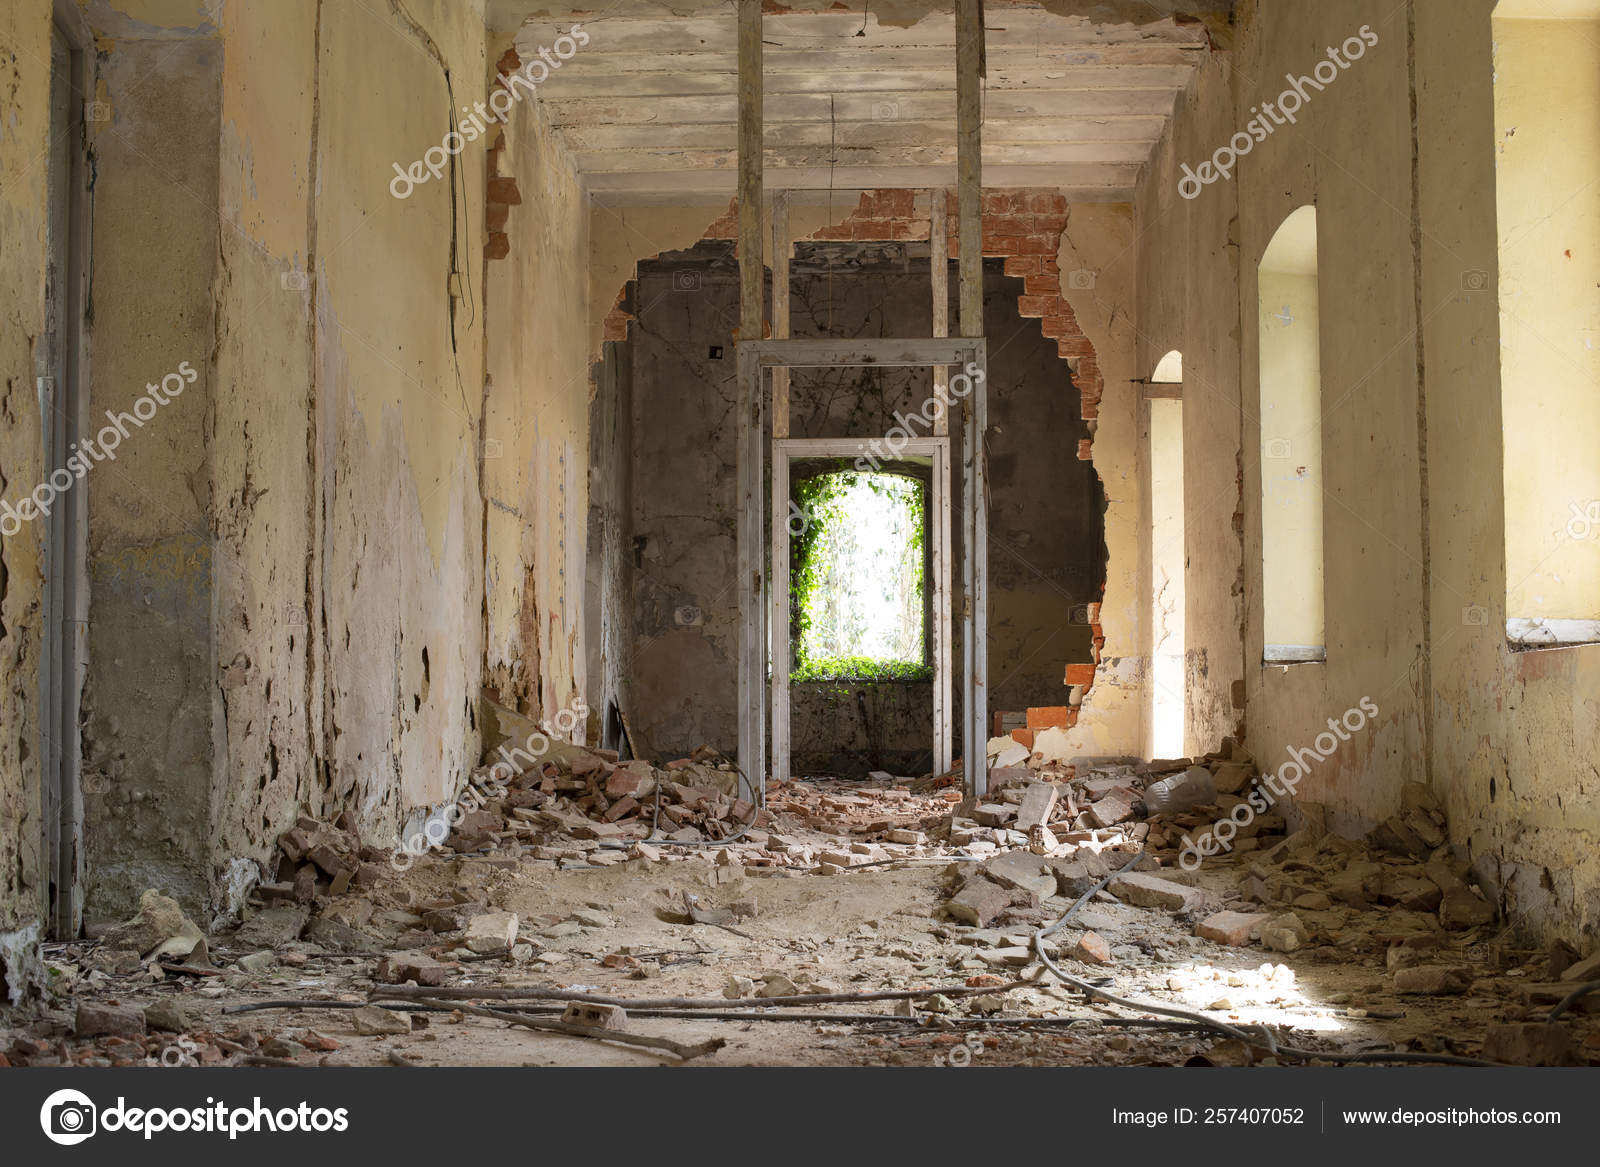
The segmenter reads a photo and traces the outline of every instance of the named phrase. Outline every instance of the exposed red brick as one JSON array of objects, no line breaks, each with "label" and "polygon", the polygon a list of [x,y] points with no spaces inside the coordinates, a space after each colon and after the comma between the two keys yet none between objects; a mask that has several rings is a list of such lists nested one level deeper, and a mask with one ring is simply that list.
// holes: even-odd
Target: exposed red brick
[{"label": "exposed red brick", "polygon": [[1067,727],[1070,710],[1067,705],[1051,707],[1030,707],[1027,711],[1027,729],[1038,730],[1055,727]]},{"label": "exposed red brick", "polygon": [[1056,299],[1050,296],[1026,294],[1018,297],[1017,304],[1020,315],[1026,318],[1042,318],[1056,306]]},{"label": "exposed red brick", "polygon": [[1038,275],[1041,270],[1042,256],[1010,256],[1005,259],[1004,270],[1006,275],[1012,277],[1026,277]]},{"label": "exposed red brick", "polygon": [[1031,750],[1034,746],[1035,742],[1036,730],[1029,728],[1019,728],[1011,731],[1010,735],[1013,740]]},{"label": "exposed red brick", "polygon": [[1088,686],[1092,685],[1095,677],[1095,668],[1093,664],[1085,663],[1069,663],[1066,667],[1065,680],[1066,684]]},{"label": "exposed red brick", "polygon": [[488,179],[486,194],[486,203],[500,203],[512,205],[520,205],[522,200],[517,182],[514,178],[500,177]]},{"label": "exposed red brick", "polygon": [[486,260],[497,260],[506,258],[509,254],[510,249],[509,238],[505,232],[493,232],[488,235],[485,243],[484,254]]},{"label": "exposed red brick", "polygon": [[508,220],[510,205],[505,203],[487,203],[486,208],[486,229],[491,233],[504,230]]}]

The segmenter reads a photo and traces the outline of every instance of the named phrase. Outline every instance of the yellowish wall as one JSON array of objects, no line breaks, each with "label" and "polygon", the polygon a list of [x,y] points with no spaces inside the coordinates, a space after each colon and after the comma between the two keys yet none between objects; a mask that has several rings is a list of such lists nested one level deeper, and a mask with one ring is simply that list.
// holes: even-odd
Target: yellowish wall
[{"label": "yellowish wall", "polygon": [[[0,114],[0,294],[0,497],[12,502],[38,484],[42,469],[41,426],[36,389],[36,349],[44,330],[45,235],[50,61],[50,3],[46,0],[25,0],[0,8],[0,92],[6,95]],[[0,720],[7,727],[0,737],[0,957],[7,956],[5,934],[31,930],[40,918],[43,888],[40,878],[38,703],[37,672],[41,644],[42,550],[37,522],[0,541]]]},{"label": "yellowish wall", "polygon": [[[1586,646],[1512,652],[1505,638],[1506,598],[1516,578],[1507,571],[1502,434],[1484,418],[1500,418],[1502,402],[1497,257],[1505,227],[1497,223],[1493,0],[1419,0],[1417,15],[1420,140],[1418,179],[1425,232],[1421,235],[1423,327],[1428,415],[1428,477],[1431,500],[1435,780],[1450,812],[1452,836],[1469,844],[1474,862],[1490,885],[1502,888],[1513,924],[1589,946],[1600,925],[1600,787],[1594,772],[1594,743],[1600,740],[1600,647]],[[1569,81],[1552,76],[1545,81],[1559,90]],[[1589,256],[1588,279],[1596,279],[1596,260]]]},{"label": "yellowish wall", "polygon": [[488,680],[504,697],[550,719],[586,693],[586,656],[582,642],[588,499],[590,367],[589,208],[571,164],[537,109],[524,109],[507,137],[500,170],[517,181],[522,203],[512,207],[507,225],[512,250],[508,259],[488,264],[486,306],[489,323],[489,385],[485,400],[485,435],[494,456],[484,461]]},{"label": "yellowish wall", "polygon": [[1496,182],[1498,194],[1500,338],[1505,436],[1506,543],[1509,617],[1600,621],[1600,362],[1600,81],[1600,20],[1564,21],[1497,19],[1494,24]]},{"label": "yellowish wall", "polygon": [[[1593,646],[1513,653],[1505,642],[1506,553],[1498,310],[1496,188],[1491,0],[1419,0],[1404,8],[1358,0],[1338,5],[1240,4],[1235,58],[1208,61],[1185,96],[1140,192],[1141,281],[1138,324],[1150,363],[1171,347],[1184,350],[1190,640],[1217,668],[1190,680],[1191,727],[1201,747],[1222,723],[1216,680],[1227,675],[1229,597],[1239,597],[1250,750],[1273,769],[1365,695],[1381,713],[1312,770],[1299,795],[1328,805],[1339,828],[1357,833],[1394,810],[1402,781],[1431,782],[1449,808],[1451,836],[1519,930],[1578,939],[1600,927],[1600,868],[1592,748],[1600,736],[1600,654]],[[1262,665],[1261,421],[1253,408],[1258,381],[1256,269],[1277,226],[1295,206],[1317,205],[1320,236],[1327,663],[1278,668]],[[1244,158],[1231,181],[1206,186],[1193,201],[1177,194],[1178,166],[1207,158],[1285,85],[1366,23],[1381,42],[1311,101],[1296,126],[1282,126]],[[1242,486],[1234,488],[1231,461],[1242,453]]]},{"label": "yellowish wall", "polygon": [[1322,427],[1320,381],[1320,352],[1317,274],[1261,268],[1256,322],[1261,364],[1260,386],[1264,644],[1312,658],[1324,644]]}]

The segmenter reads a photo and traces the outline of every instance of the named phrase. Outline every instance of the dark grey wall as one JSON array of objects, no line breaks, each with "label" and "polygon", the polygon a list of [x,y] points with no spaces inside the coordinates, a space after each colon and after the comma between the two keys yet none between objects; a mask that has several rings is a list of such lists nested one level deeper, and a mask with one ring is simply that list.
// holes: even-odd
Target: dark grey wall
[{"label": "dark grey wall", "polygon": [[[735,748],[737,606],[732,589],[735,551],[734,430],[735,367],[731,331],[737,319],[737,272],[730,243],[707,242],[640,265],[630,341],[632,461],[628,530],[632,647],[622,679],[630,721],[643,746],[669,757],[706,742],[730,752]],[[1075,459],[1078,440],[1088,435],[1067,367],[1035,321],[1017,315],[1022,281],[1005,277],[999,260],[985,263],[985,331],[989,340],[991,584],[989,643],[992,709],[1066,703],[1065,664],[1089,658],[1089,631],[1072,613],[1100,597],[1105,580],[1104,495],[1091,466]],[[799,244],[792,271],[792,335],[843,337],[928,336],[931,326],[927,244],[827,244]],[[803,771],[925,768],[931,730],[931,686],[797,687],[794,725],[797,766]],[[796,370],[791,391],[793,436],[882,437],[900,413],[915,413],[932,388],[929,370]]]}]

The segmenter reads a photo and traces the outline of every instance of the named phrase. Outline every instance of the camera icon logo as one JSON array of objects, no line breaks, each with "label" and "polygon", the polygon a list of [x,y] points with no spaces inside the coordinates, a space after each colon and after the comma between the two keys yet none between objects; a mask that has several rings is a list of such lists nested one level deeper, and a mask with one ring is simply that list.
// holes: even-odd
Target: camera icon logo
[{"label": "camera icon logo", "polygon": [[702,276],[700,272],[695,270],[677,270],[672,273],[672,287],[675,292],[698,292],[702,285]]},{"label": "camera icon logo", "polygon": [[1289,439],[1280,438],[1268,439],[1265,445],[1265,456],[1270,459],[1289,459],[1292,455],[1292,447]]},{"label": "camera icon logo", "polygon": [[85,103],[84,112],[85,120],[92,123],[107,122],[111,120],[111,109],[108,103],[97,101]]},{"label": "camera icon logo", "polygon": [[1072,290],[1092,290],[1096,287],[1097,277],[1095,271],[1087,269],[1076,269],[1068,274],[1068,287]]},{"label": "camera icon logo", "polygon": [[484,438],[484,455],[486,460],[498,459],[504,456],[504,440],[499,438]]},{"label": "camera icon logo", "polygon": [[50,1094],[41,1106],[40,1123],[47,1138],[59,1145],[77,1145],[97,1133],[97,1106],[85,1095],[77,1090],[63,1089]]},{"label": "camera icon logo", "polygon": [[1472,292],[1477,291],[1485,291],[1489,289],[1491,282],[1490,272],[1474,269],[1464,271],[1461,276],[1461,286],[1464,291]]},{"label": "camera icon logo", "polygon": [[308,289],[309,283],[306,272],[296,270],[282,273],[280,280],[282,288],[287,291],[296,292],[303,292]]},{"label": "camera icon logo", "polygon": [[1590,500],[1585,507],[1581,507],[1575,502],[1568,504],[1573,517],[1568,520],[1565,528],[1569,537],[1575,540],[1585,540],[1600,529],[1600,500]]},{"label": "camera icon logo", "polygon": [[872,116],[874,120],[897,120],[899,116],[899,107],[897,103],[892,101],[879,101],[872,104]]},{"label": "camera icon logo", "polygon": [[1470,605],[1462,608],[1461,615],[1461,621],[1464,626],[1483,627],[1488,625],[1489,615],[1487,608],[1477,605]]}]

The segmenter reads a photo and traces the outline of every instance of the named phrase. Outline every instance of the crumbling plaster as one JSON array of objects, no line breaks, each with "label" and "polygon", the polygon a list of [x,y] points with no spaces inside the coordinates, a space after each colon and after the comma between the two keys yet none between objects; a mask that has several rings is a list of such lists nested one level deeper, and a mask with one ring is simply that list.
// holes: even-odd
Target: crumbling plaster
[{"label": "crumbling plaster", "polygon": [[[1600,732],[1600,655],[1592,646],[1512,654],[1504,638],[1506,584],[1497,296],[1464,276],[1497,268],[1490,1],[1417,0],[1401,7],[1364,0],[1341,6],[1239,5],[1233,60],[1215,57],[1200,69],[1149,169],[1138,200],[1140,371],[1173,347],[1184,351],[1191,748],[1211,748],[1229,723],[1228,679],[1243,676],[1248,708],[1246,742],[1262,766],[1275,768],[1365,695],[1382,710],[1367,729],[1313,768],[1299,796],[1327,805],[1340,829],[1356,833],[1395,810],[1403,781],[1430,782],[1447,806],[1453,836],[1516,928],[1574,938],[1600,926],[1592,747]],[[1261,664],[1260,444],[1255,355],[1256,269],[1271,234],[1292,209],[1313,202],[1319,211],[1328,662],[1283,668]],[[1205,186],[1193,201],[1177,194],[1180,164],[1198,165],[1285,87],[1285,73],[1302,75],[1366,23],[1381,43],[1242,160],[1232,180]]]},{"label": "crumbling plaster", "polygon": [[[42,473],[41,418],[35,385],[37,352],[44,328],[44,297],[50,49],[50,0],[26,0],[0,8],[0,240],[0,437],[0,496],[10,501],[33,489]],[[29,524],[0,542],[0,721],[0,914],[0,947],[8,955],[0,976],[9,977],[36,953],[44,890],[41,878],[38,663],[41,649],[43,554],[38,524]]]}]

